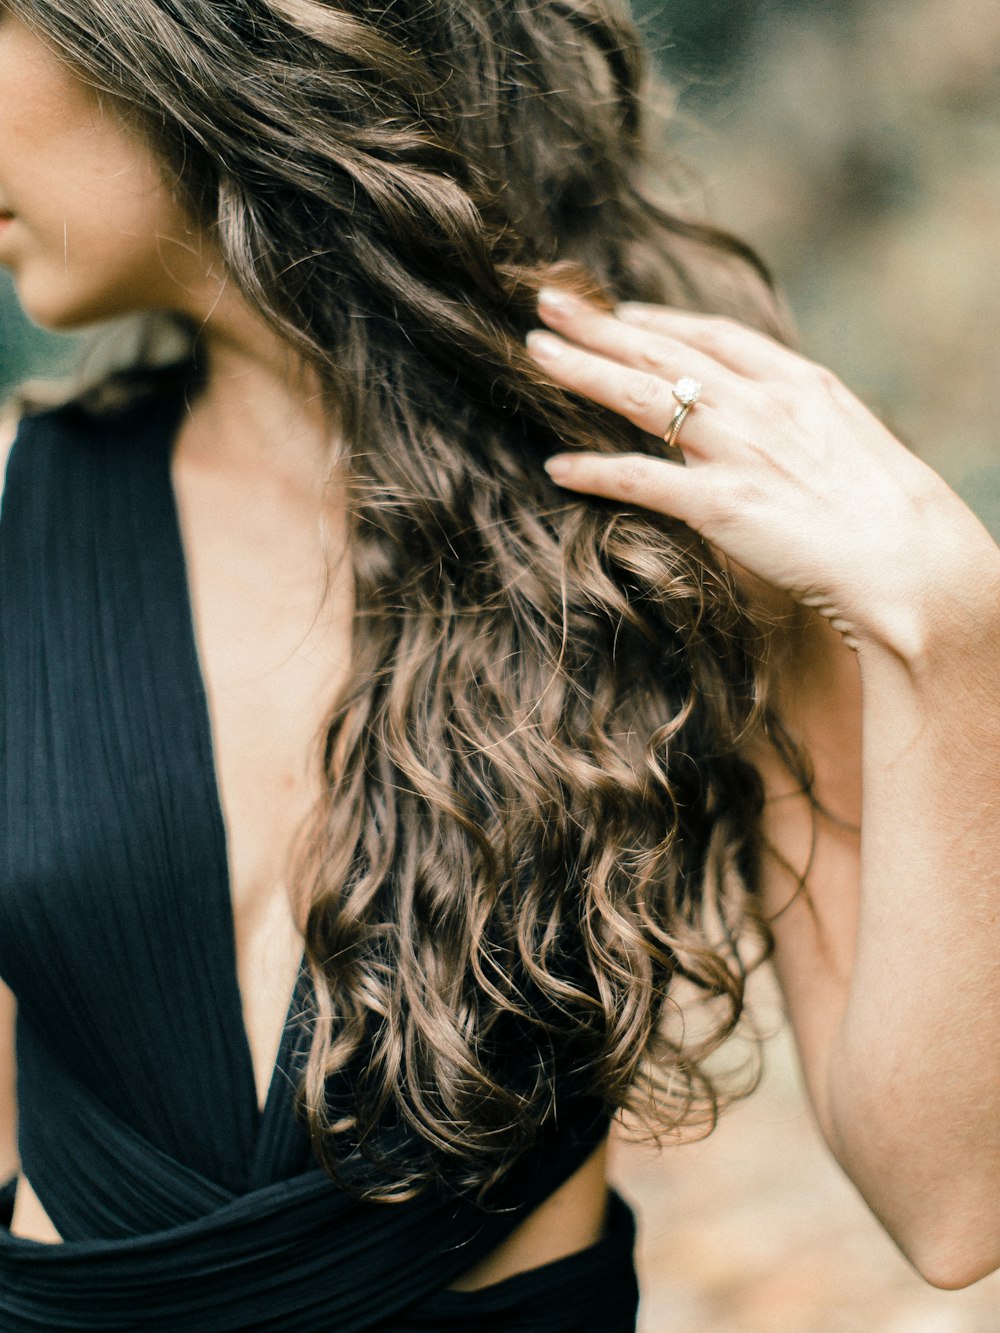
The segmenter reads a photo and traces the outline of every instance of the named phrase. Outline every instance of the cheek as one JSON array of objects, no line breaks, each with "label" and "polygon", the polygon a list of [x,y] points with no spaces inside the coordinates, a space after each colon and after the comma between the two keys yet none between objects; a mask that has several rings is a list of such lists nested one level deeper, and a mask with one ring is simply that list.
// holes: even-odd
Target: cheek
[{"label": "cheek", "polygon": [[176,240],[170,240],[175,220],[159,200],[138,200],[100,189],[92,181],[86,189],[63,193],[45,214],[23,219],[18,253],[11,265],[18,296],[28,316],[45,327],[66,329],[123,315],[156,304],[170,305],[177,293],[171,291],[180,275],[171,272],[171,260],[179,260],[183,252]]},{"label": "cheek", "polygon": [[0,240],[0,261],[11,270],[18,296],[28,316],[45,327],[70,328],[157,306],[175,305],[178,286],[191,282],[192,250],[185,218],[163,182],[151,151],[80,85],[52,63],[24,61],[19,68],[22,85],[0,110],[0,186],[16,216]]}]

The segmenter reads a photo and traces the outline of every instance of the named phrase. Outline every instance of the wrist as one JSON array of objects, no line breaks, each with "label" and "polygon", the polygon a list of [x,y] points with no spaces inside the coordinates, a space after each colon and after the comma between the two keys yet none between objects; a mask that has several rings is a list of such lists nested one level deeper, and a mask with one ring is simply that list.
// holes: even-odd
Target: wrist
[{"label": "wrist", "polygon": [[954,666],[966,657],[978,658],[983,652],[992,656],[993,663],[1000,663],[1000,548],[984,533],[985,539],[972,559],[941,561],[931,577],[924,578],[912,594],[880,609],[868,627],[858,630],[857,645],[861,661],[876,655],[891,655],[915,677],[946,664]]}]

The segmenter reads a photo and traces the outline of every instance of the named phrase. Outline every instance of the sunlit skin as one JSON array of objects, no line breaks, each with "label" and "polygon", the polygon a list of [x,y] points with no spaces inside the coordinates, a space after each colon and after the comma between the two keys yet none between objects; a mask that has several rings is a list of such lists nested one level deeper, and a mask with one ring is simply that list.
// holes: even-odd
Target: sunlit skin
[{"label": "sunlit skin", "polygon": [[147,306],[173,306],[181,292],[194,294],[207,277],[205,260],[195,249],[197,242],[149,154],[139,152],[92,95],[65,70],[21,23],[11,17],[0,18],[3,34],[0,56],[4,93],[3,115],[0,119],[0,208],[15,214],[0,236],[0,256],[15,275],[20,300],[31,318],[48,328],[72,328]]},{"label": "sunlit skin", "polygon": [[[550,331],[529,341],[547,375],[661,436],[673,412],[672,383],[690,373],[706,386],[680,437],[687,463],[574,455],[552,474],[561,485],[678,515],[699,529],[745,572],[766,582],[789,627],[778,639],[786,722],[813,752],[819,797],[836,819],[821,817],[810,885],[813,912],[801,898],[779,917],[777,961],[817,1119],[831,1147],[893,1237],[929,1281],[961,1286],[1000,1264],[1000,1116],[1000,1074],[993,1050],[1000,1010],[994,927],[1000,891],[1000,819],[984,817],[988,794],[1000,790],[1000,712],[994,675],[1000,649],[1000,552],[969,512],[826,372],[749,330],[651,307],[610,315],[550,297],[539,310]],[[319,787],[315,742],[350,650],[352,592],[343,570],[344,526],[329,468],[334,449],[302,368],[230,287],[211,238],[186,215],[152,151],[18,22],[0,12],[0,208],[0,256],[30,317],[48,328],[70,329],[148,310],[172,310],[198,322],[209,375],[176,440],[174,466],[229,840],[241,988],[259,1090],[272,1065],[301,943],[287,905],[286,852]],[[475,1286],[583,1247],[600,1234],[605,1198],[600,1152],[466,1280]],[[810,808],[770,757],[758,755],[771,789],[766,831],[789,863],[801,869],[809,856]],[[59,1239],[26,1181],[19,1182],[13,1230],[40,1241]],[[16,1166],[10,995],[3,1040],[8,1160]],[[775,858],[768,866],[764,901],[775,912],[789,901],[791,876]],[[320,592],[329,566],[340,572],[325,603]],[[795,598],[826,613],[799,612]]]}]

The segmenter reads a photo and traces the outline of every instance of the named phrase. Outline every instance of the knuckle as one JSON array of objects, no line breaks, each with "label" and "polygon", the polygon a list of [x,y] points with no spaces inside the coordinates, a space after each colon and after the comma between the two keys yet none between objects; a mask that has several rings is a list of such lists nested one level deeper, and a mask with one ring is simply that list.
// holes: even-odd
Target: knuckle
[{"label": "knuckle", "polygon": [[803,385],[797,382],[790,381],[775,384],[769,387],[767,408],[763,414],[765,422],[768,416],[779,416],[783,418],[796,418],[801,408],[803,396]]},{"label": "knuckle", "polygon": [[704,322],[701,327],[701,341],[706,348],[710,349],[723,347],[731,343],[733,338],[742,330],[734,321],[723,316],[712,315],[705,318]]},{"label": "knuckle", "polygon": [[643,349],[641,356],[641,364],[643,369],[655,376],[667,379],[671,378],[671,368],[668,364],[668,356],[666,350],[655,345]]},{"label": "knuckle", "polygon": [[632,495],[643,489],[648,480],[649,470],[648,461],[639,456],[629,455],[619,460],[616,470],[616,478],[618,489],[622,495]]},{"label": "knuckle", "polygon": [[823,391],[832,397],[837,397],[843,390],[843,384],[839,377],[831,370],[824,366],[817,366],[814,372],[814,383]]},{"label": "knuckle", "polygon": [[750,478],[745,476],[728,478],[718,481],[713,488],[709,504],[715,521],[720,524],[725,524],[745,516],[749,510],[753,509],[759,500],[759,486]]},{"label": "knuckle", "polygon": [[627,409],[636,414],[644,414],[659,402],[663,392],[663,384],[653,376],[647,375],[639,375],[630,381],[626,391],[626,403]]},{"label": "knuckle", "polygon": [[771,411],[777,413],[784,422],[806,423],[819,406],[843,404],[848,392],[840,378],[826,367],[813,363],[807,363],[798,374],[793,374],[785,382],[772,384],[769,389]]}]

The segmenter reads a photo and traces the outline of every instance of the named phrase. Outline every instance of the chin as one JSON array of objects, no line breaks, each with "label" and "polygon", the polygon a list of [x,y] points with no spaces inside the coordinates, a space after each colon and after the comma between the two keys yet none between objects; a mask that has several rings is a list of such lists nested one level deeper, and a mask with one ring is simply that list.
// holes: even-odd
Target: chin
[{"label": "chin", "polygon": [[108,304],[97,297],[67,292],[64,285],[52,286],[42,283],[21,282],[15,277],[15,293],[23,311],[31,323],[44,330],[57,333],[75,332],[112,319],[125,312],[108,308]]}]

